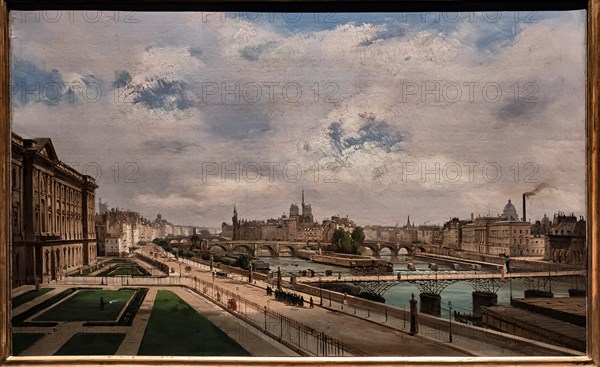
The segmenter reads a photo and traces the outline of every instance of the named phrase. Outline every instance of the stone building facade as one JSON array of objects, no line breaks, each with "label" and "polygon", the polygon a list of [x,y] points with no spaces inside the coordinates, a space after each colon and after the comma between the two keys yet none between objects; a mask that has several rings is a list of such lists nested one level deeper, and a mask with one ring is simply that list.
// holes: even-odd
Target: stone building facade
[{"label": "stone building facade", "polygon": [[[143,217],[137,212],[115,208],[110,210],[106,207],[96,217],[96,228],[98,241],[99,253],[103,256],[117,256],[129,253],[131,249],[139,243],[151,242],[155,238],[160,237],[161,226],[155,221],[151,221]],[[105,204],[100,202],[100,207],[103,208]]]},{"label": "stone building facade", "polygon": [[471,222],[465,220],[461,220],[457,217],[454,217],[444,224],[442,231],[442,246],[451,248],[455,249],[459,249],[462,241],[462,227]]},{"label": "stone building facade", "polygon": [[475,218],[472,223],[468,223],[461,227],[461,249],[466,251],[477,252],[482,254],[516,256],[541,256],[540,252],[539,241],[531,241],[532,235],[532,226],[530,222],[518,220],[516,209],[509,199],[503,210],[502,214],[496,217],[492,216],[482,216]]},{"label": "stone building facade", "polygon": [[50,138],[25,139],[12,133],[11,187],[12,186],[11,214],[12,228],[12,287],[39,282],[49,282],[96,261],[97,253],[94,224],[96,183],[92,177],[82,174],[60,161]]},{"label": "stone building facade", "polygon": [[586,222],[582,217],[578,218],[574,214],[568,215],[561,212],[555,214],[550,226],[549,230],[546,234],[548,237],[547,248],[545,254],[545,259],[554,262],[572,264],[586,264],[587,259],[586,230]]}]

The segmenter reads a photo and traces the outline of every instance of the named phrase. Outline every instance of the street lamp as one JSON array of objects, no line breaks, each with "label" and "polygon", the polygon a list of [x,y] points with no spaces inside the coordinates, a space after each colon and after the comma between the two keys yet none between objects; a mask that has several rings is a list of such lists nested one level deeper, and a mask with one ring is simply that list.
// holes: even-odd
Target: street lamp
[{"label": "street lamp", "polygon": [[267,306],[264,306],[264,328],[266,334],[267,328]]},{"label": "street lamp", "polygon": [[270,300],[267,300],[266,304],[268,305],[264,306],[264,327],[266,333],[267,331],[267,311],[269,308]]},{"label": "street lamp", "polygon": [[322,291],[321,278],[319,278],[319,285],[320,301],[320,306],[323,306],[323,300]]},{"label": "street lamp", "polygon": [[452,306],[451,301],[448,301],[449,313],[449,342],[452,343]]}]

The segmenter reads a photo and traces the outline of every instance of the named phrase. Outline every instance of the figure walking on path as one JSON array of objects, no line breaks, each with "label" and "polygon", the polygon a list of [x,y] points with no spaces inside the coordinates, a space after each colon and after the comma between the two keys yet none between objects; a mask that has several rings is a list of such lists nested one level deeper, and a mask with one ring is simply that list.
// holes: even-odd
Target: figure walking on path
[{"label": "figure walking on path", "polygon": [[311,309],[314,308],[314,304],[313,299],[311,296],[309,301],[310,303],[310,307]]}]

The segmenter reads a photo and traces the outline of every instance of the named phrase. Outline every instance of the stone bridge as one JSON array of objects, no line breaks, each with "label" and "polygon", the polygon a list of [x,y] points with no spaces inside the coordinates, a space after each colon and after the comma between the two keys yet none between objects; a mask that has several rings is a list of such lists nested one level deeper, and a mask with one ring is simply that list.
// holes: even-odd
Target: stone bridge
[{"label": "stone bridge", "polygon": [[306,250],[316,249],[317,244],[307,244],[307,242],[266,241],[254,241],[240,240],[238,241],[203,241],[201,244],[202,251],[213,252],[220,252],[225,254],[244,253],[253,256],[258,256],[261,250],[266,250],[271,257],[277,257],[284,252],[296,257],[299,250],[308,249]]},{"label": "stone bridge", "polygon": [[398,256],[401,249],[405,249],[408,255],[413,255],[419,252],[432,252],[431,245],[425,244],[396,243],[383,241],[364,241],[362,246],[371,250],[374,256],[380,256],[382,249],[389,249],[392,256]]},{"label": "stone bridge", "polygon": [[[247,240],[241,240],[233,241],[227,238],[216,235],[205,236],[197,235],[190,236],[176,236],[170,237],[171,241],[175,240],[177,243],[170,242],[176,246],[179,242],[185,247],[190,246],[199,247],[204,251],[219,251],[228,254],[244,252],[253,256],[257,256],[259,250],[264,249],[268,251],[272,257],[278,256],[281,250],[287,250],[291,252],[292,256],[296,256],[298,250],[307,249],[317,249],[317,243],[285,241]],[[382,241],[372,241],[366,240],[362,246],[371,250],[373,256],[380,256],[381,250],[388,249],[393,256],[397,256],[402,249],[406,250],[407,254],[411,256],[420,252],[432,252],[432,245],[424,244],[397,243]],[[329,243],[323,243],[319,245],[323,250]]]}]

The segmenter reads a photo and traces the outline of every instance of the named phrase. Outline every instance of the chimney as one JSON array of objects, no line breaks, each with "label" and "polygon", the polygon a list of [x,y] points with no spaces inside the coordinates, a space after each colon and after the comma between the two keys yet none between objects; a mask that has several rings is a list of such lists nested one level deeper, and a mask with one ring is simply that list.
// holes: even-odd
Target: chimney
[{"label": "chimney", "polygon": [[526,194],[523,194],[522,198],[523,204],[523,221],[527,222],[526,211]]}]

